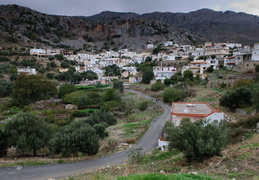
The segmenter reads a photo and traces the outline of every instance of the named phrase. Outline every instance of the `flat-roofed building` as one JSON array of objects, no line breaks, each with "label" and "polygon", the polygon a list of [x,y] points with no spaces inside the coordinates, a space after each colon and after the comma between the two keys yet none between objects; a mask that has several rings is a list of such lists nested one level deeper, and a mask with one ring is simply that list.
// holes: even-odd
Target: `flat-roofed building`
[{"label": "flat-roofed building", "polygon": [[224,113],[218,111],[218,107],[217,109],[215,109],[205,102],[172,102],[171,113],[172,122],[174,125],[175,126],[179,126],[181,122],[182,119],[189,118],[191,122],[195,122],[205,119],[211,122],[215,120],[220,121],[224,119]]}]

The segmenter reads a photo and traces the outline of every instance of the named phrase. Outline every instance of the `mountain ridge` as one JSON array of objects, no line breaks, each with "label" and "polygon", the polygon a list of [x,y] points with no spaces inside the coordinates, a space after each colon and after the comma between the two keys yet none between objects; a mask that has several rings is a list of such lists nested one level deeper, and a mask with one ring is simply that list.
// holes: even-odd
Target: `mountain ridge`
[{"label": "mountain ridge", "polygon": [[[95,15],[86,17],[82,16],[68,16],[50,15],[38,12],[28,8],[16,5],[0,5],[0,38],[4,45],[14,45],[15,43],[9,41],[13,38],[16,38],[20,44],[31,46],[70,46],[76,48],[82,48],[86,50],[96,49],[100,50],[105,49],[123,48],[138,49],[145,49],[147,44],[151,43],[157,45],[169,40],[179,44],[192,44],[190,45],[202,44],[206,41],[219,42],[235,42],[249,45],[259,40],[259,16],[251,15],[244,13],[238,13],[231,11],[216,11],[206,8],[186,13],[156,12],[140,14],[129,12],[122,12],[104,11]],[[5,38],[9,35],[9,40]]]}]

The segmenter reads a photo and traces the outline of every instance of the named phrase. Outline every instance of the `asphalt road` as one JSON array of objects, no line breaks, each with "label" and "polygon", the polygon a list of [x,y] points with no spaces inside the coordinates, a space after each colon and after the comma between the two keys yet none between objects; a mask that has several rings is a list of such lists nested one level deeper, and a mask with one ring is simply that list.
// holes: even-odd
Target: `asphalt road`
[{"label": "asphalt road", "polygon": [[[96,169],[110,165],[118,165],[127,162],[128,150],[126,150],[121,152],[104,157],[96,159],[78,162],[69,163],[61,164],[48,165],[38,166],[26,166],[6,167],[0,168],[0,180],[47,180],[52,178],[55,179],[59,179],[80,174]],[[151,151],[157,147],[157,142],[163,131],[164,126],[170,117],[170,107],[161,102],[156,102],[154,98],[138,92],[131,90],[126,90],[132,92],[133,92],[153,101],[159,105],[164,109],[164,113],[154,119],[151,123],[148,129],[144,135],[139,141],[133,148],[143,148],[142,152],[145,153]]]}]

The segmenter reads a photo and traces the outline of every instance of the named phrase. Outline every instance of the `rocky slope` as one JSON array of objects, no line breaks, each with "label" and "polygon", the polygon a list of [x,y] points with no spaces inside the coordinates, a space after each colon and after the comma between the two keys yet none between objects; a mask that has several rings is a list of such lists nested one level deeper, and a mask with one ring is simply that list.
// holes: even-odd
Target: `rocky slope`
[{"label": "rocky slope", "polygon": [[106,19],[102,21],[98,18],[73,17],[48,15],[37,12],[30,9],[14,5],[2,5],[0,8],[0,38],[2,34],[2,42],[7,45],[11,43],[16,44],[35,46],[46,45],[55,45],[70,46],[78,48],[93,49],[93,48],[102,49],[122,48],[125,47],[133,49],[141,49],[146,48],[146,43],[151,43],[158,44],[167,40],[172,40],[176,43],[190,44],[202,42],[203,40],[201,37],[192,33],[188,30],[179,28],[174,26],[152,20],[140,19],[142,18],[135,19],[136,14],[130,13],[123,13],[119,14],[120,18],[113,17],[115,13],[109,13],[110,17],[106,15]]},{"label": "rocky slope", "polygon": [[206,41],[221,42],[236,42],[249,45],[259,40],[259,17],[243,13],[237,13],[229,11],[223,12],[219,12],[207,9],[203,9],[188,13],[163,13],[157,12],[140,15],[135,13],[122,13],[106,11],[96,15],[88,17],[74,17],[49,15],[37,12],[27,8],[14,5],[0,5],[0,34],[1,46],[33,46],[37,47],[55,45],[62,47],[70,46],[76,48],[83,48],[87,50],[95,49],[99,49],[127,48],[135,50],[140,49],[145,49],[147,43],[152,43],[156,45],[165,41],[170,40],[176,43],[187,44],[202,44]]},{"label": "rocky slope", "polygon": [[[219,42],[225,42],[227,41],[232,42],[236,42],[246,44],[250,44],[259,41],[259,34],[257,33],[259,29],[259,17],[257,16],[244,13],[238,13],[230,11],[220,12],[222,11],[215,11],[208,9],[201,9],[196,11],[185,13],[156,12],[139,15],[135,14],[131,14],[131,17],[138,19],[142,19],[153,20],[177,27],[189,30],[193,33],[200,35],[208,41]],[[112,18],[116,18],[120,17],[122,13],[107,12],[103,12],[99,14],[87,18],[102,21]],[[129,18],[129,12],[122,15]]]}]

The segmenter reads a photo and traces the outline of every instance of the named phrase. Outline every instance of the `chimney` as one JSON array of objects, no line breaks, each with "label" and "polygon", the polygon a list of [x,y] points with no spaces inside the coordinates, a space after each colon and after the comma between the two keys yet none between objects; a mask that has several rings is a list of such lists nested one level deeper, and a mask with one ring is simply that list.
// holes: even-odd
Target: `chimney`
[{"label": "chimney", "polygon": [[219,106],[216,106],[216,112],[219,112]]}]

